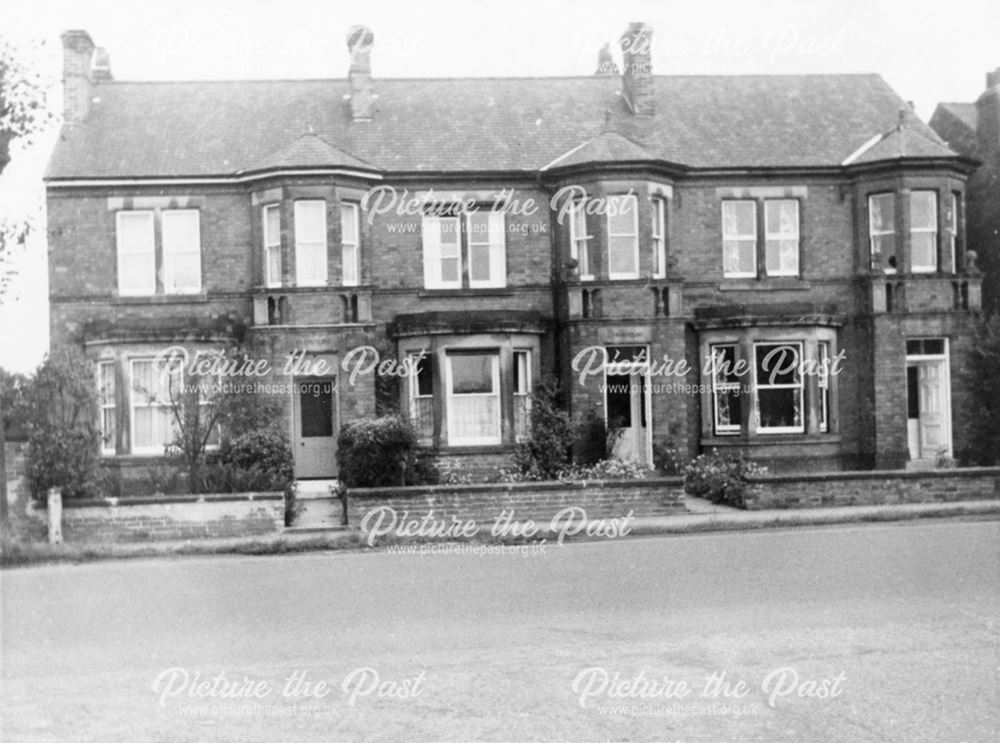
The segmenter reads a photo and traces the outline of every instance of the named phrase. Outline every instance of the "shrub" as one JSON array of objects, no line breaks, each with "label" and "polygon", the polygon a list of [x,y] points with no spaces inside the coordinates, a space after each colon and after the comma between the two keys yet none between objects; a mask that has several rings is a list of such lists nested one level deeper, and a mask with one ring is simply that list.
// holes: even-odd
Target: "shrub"
[{"label": "shrub", "polygon": [[612,458],[615,442],[622,432],[620,428],[608,427],[602,414],[593,407],[584,419],[577,424],[575,437],[576,441],[576,464],[591,465]]},{"label": "shrub", "polygon": [[566,467],[570,459],[570,451],[574,438],[574,430],[568,414],[558,406],[558,385],[550,380],[540,382],[533,393],[528,441],[518,445],[512,458],[515,468],[525,480],[555,479],[559,472]]},{"label": "shrub", "polygon": [[417,462],[416,452],[417,436],[411,425],[397,414],[376,418],[364,418],[353,422],[341,429],[338,439],[338,458],[341,481],[348,487],[372,487],[404,485],[413,480]]},{"label": "shrub", "polygon": [[656,469],[666,475],[681,475],[684,469],[684,456],[680,448],[673,439],[668,438],[661,442],[654,444],[653,451],[653,458]]},{"label": "shrub", "polygon": [[973,394],[966,414],[966,425],[968,429],[969,447],[962,458],[975,465],[988,466],[1000,464],[1000,375],[997,371],[1000,366],[1000,314],[994,314],[981,323],[972,346],[969,362],[968,377]]},{"label": "shrub", "polygon": [[649,476],[650,469],[633,459],[621,460],[611,458],[601,460],[590,465],[573,464],[559,473],[559,480],[566,481],[612,480],[633,479],[643,479]]},{"label": "shrub", "polygon": [[694,496],[705,498],[714,503],[720,503],[744,509],[748,477],[765,473],[767,469],[747,459],[744,455],[723,455],[716,451],[700,455],[684,468],[685,491]]},{"label": "shrub", "polygon": [[229,489],[235,492],[250,490],[283,490],[292,478],[292,453],[287,436],[275,426],[245,432],[224,443],[220,453],[220,463],[229,476]]}]

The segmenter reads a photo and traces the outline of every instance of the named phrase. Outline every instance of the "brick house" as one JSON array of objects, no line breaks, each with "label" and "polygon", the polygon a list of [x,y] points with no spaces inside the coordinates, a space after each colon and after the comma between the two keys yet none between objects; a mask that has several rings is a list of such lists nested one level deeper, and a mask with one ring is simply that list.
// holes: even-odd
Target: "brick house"
[{"label": "brick house", "polygon": [[983,271],[983,304],[985,309],[1000,311],[1000,68],[986,74],[986,88],[974,103],[939,103],[928,123],[955,151],[980,161],[981,165],[970,175],[967,185],[967,233],[970,245],[978,252],[978,264]]},{"label": "brick house", "polygon": [[65,32],[65,126],[46,175],[52,344],[80,343],[97,363],[107,462],[127,470],[155,462],[170,438],[168,417],[157,398],[153,358],[166,345],[206,352],[237,339],[270,364],[276,385],[289,354],[328,369],[300,368],[283,399],[299,477],[334,476],[336,433],[345,422],[377,412],[377,375],[345,373],[364,346],[411,361],[414,371],[393,389],[433,458],[476,471],[501,465],[527,429],[530,389],[545,376],[558,377],[573,416],[601,415],[620,431],[616,454],[650,463],[656,445],[670,440],[690,456],[709,448],[742,449],[780,469],[895,468],[964,449],[960,413],[970,398],[960,373],[980,299],[980,278],[966,259],[964,192],[975,161],[949,148],[878,75],[653,76],[647,25],[631,24],[622,37],[623,73],[602,52],[597,74],[587,77],[515,79],[377,79],[370,73],[374,39],[366,29],[348,35],[351,63],[347,79],[235,82],[113,82],[107,55],[82,31]]}]

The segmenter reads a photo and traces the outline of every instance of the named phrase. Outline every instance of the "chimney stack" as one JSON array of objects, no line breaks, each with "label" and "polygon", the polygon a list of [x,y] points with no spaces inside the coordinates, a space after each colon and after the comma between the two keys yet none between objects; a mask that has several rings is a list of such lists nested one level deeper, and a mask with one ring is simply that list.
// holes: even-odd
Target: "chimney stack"
[{"label": "chimney stack", "polygon": [[109,82],[113,80],[111,72],[110,57],[105,48],[101,47],[97,47],[94,54],[91,77],[95,83],[102,82]]},{"label": "chimney stack", "polygon": [[356,121],[369,121],[373,119],[374,105],[374,98],[371,74],[371,51],[374,41],[374,34],[368,27],[360,25],[350,28],[347,35],[347,43],[351,57],[351,65],[349,69],[350,103],[352,119]]},{"label": "chimney stack", "polygon": [[651,63],[651,49],[652,27],[645,23],[632,22],[621,37],[619,42],[623,55],[623,94],[630,109],[634,115],[649,116],[654,114],[653,82]]},{"label": "chimney stack", "polygon": [[995,157],[1000,157],[1000,67],[986,74],[986,89],[979,97],[976,102],[977,116],[977,135],[980,153],[995,153]]},{"label": "chimney stack", "polygon": [[598,58],[598,66],[595,75],[600,76],[617,76],[619,73],[618,67],[613,58],[610,49],[610,43],[605,43],[599,51]]},{"label": "chimney stack", "polygon": [[67,30],[61,36],[63,51],[63,70],[64,122],[68,125],[80,123],[86,118],[91,103],[93,82],[92,69],[95,52],[95,46],[89,34],[83,30]]}]

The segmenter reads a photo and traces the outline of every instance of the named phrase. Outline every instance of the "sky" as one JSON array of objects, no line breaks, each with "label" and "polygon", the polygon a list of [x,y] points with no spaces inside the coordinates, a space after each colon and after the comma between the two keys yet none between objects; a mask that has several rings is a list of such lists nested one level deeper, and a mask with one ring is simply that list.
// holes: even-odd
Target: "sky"
[{"label": "sky", "polygon": [[[96,43],[109,51],[113,75],[119,80],[332,78],[346,76],[349,60],[345,37],[350,25],[365,24],[375,32],[372,64],[374,77],[410,77],[552,76],[593,74],[601,44],[617,39],[630,21],[645,21],[654,27],[652,58],[654,74],[725,74],[878,73],[927,120],[939,101],[973,101],[984,88],[986,71],[1000,67],[1000,3],[996,0],[952,0],[932,3],[897,0],[711,0],[655,2],[651,0],[508,0],[488,3],[433,0],[395,2],[179,0],[166,3],[70,0],[0,0],[0,33],[23,47],[51,84],[53,109],[60,109],[61,52],[59,34],[69,28],[86,28]],[[39,230],[17,261],[18,276],[10,295],[0,300],[0,366],[17,371],[31,371],[48,348],[45,230]],[[34,211],[44,198],[41,179],[56,132],[39,136],[30,148],[15,148],[13,161],[0,178],[0,216],[14,217]]]}]

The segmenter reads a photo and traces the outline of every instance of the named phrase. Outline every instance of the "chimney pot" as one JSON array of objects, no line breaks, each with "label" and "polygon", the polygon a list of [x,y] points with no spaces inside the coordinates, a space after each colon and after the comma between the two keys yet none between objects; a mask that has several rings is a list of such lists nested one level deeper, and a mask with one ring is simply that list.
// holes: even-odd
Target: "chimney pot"
[{"label": "chimney pot", "polygon": [[653,83],[651,61],[651,41],[653,30],[647,23],[632,22],[621,37],[619,42],[623,55],[623,94],[633,114],[646,116],[654,114]]},{"label": "chimney pot", "polygon": [[94,53],[91,77],[94,82],[108,82],[112,80],[110,57],[105,48],[101,47],[97,47]]},{"label": "chimney pot", "polygon": [[605,43],[598,52],[598,65],[595,74],[599,76],[619,75],[619,71],[610,51],[610,43]]}]

